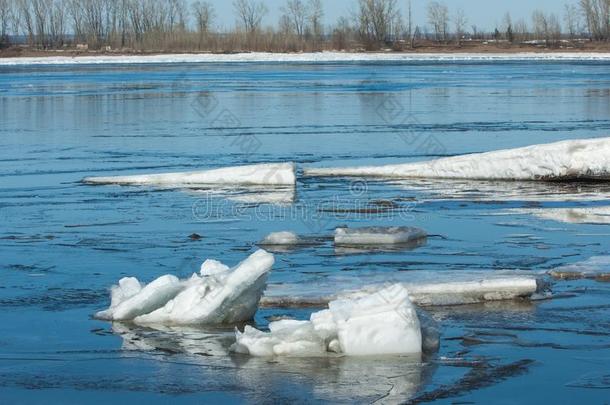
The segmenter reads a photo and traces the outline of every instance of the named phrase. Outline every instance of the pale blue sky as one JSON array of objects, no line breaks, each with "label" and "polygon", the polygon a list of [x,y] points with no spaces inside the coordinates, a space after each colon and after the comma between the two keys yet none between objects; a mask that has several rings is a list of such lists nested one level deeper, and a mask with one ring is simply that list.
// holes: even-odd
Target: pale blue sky
[{"label": "pale blue sky", "polygon": [[[575,4],[577,0],[512,0],[508,1],[502,0],[445,0],[451,12],[459,8],[463,9],[468,19],[468,27],[475,23],[479,28],[490,30],[500,23],[506,11],[510,11],[514,21],[521,17],[526,18],[529,24],[532,11],[536,9],[541,9],[545,11],[558,13],[563,21],[563,14],[564,4],[568,3]],[[322,0],[325,12],[325,24],[334,23],[342,15],[349,16],[351,11],[355,9],[358,0]],[[235,24],[235,18],[233,13],[232,0],[207,0],[214,4],[217,16],[215,25],[221,28],[232,28]],[[264,25],[276,25],[280,14],[279,9],[287,0],[263,0],[270,11],[264,21]],[[414,20],[415,24],[420,25],[427,24],[426,13],[426,5],[432,0],[412,0]],[[406,10],[407,0],[398,0],[403,12]]]}]

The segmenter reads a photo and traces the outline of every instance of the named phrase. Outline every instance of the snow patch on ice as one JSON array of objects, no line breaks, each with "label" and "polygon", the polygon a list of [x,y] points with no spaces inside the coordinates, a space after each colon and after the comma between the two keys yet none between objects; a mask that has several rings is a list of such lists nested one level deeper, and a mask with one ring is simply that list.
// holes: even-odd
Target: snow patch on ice
[{"label": "snow patch on ice", "polygon": [[195,274],[189,279],[181,280],[171,275],[162,276],[137,291],[135,279],[121,279],[119,286],[112,289],[112,302],[109,309],[97,313],[96,317],[100,319],[120,321],[132,321],[141,324],[180,325],[215,324],[232,323],[250,320],[256,311],[261,297],[266,287],[267,275],[274,263],[273,255],[263,250],[259,250],[232,269],[214,260],[208,260],[202,265],[201,276]]},{"label": "snow patch on ice", "polygon": [[370,246],[379,245],[408,244],[407,243],[426,238],[427,236],[426,232],[421,229],[413,227],[363,227],[359,228],[336,228],[334,238],[335,245],[340,246],[347,246],[366,245]]},{"label": "snow patch on ice", "polygon": [[125,176],[93,177],[87,177],[83,179],[84,183],[91,184],[144,185],[171,187],[186,187],[212,185],[256,185],[279,186],[292,186],[296,183],[295,168],[294,163],[271,163],[242,166],[228,167],[216,169],[199,171],[152,174],[148,174]]},{"label": "snow patch on ice", "polygon": [[338,168],[311,168],[303,170],[306,176],[364,177],[368,176],[391,179],[400,178],[432,178],[455,179],[500,180],[610,180],[610,137],[582,140],[570,140],[547,144],[443,158],[431,161],[393,165]]},{"label": "snow patch on ice", "polygon": [[532,215],[540,219],[551,220],[558,222],[577,224],[608,225],[610,224],[610,206],[603,206],[601,207],[575,208],[547,208],[525,209],[512,210],[512,212]]},{"label": "snow patch on ice", "polygon": [[352,356],[383,355],[418,354],[422,352],[422,336],[419,319],[414,306],[410,302],[408,292],[400,285],[393,285],[355,299],[343,299],[330,302],[328,308],[312,314],[309,321],[282,320],[270,323],[268,334],[246,325],[244,332],[236,331],[236,344],[232,347],[234,351],[255,356],[321,356],[330,353],[339,353]]},{"label": "snow patch on ice", "polygon": [[218,275],[218,274],[227,272],[231,269],[226,265],[219,261],[212,259],[208,259],[201,265],[200,272],[201,276],[207,276]]}]

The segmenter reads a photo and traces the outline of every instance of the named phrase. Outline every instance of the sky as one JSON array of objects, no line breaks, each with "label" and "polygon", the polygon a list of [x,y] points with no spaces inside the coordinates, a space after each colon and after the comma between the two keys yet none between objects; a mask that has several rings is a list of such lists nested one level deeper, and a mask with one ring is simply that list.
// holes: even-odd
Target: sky
[{"label": "sky", "polygon": [[[459,8],[463,9],[468,19],[468,28],[475,24],[479,29],[492,30],[501,24],[504,14],[509,10],[514,21],[524,17],[530,24],[532,11],[539,9],[544,11],[558,13],[562,22],[564,3],[577,4],[577,0],[447,0],[443,2],[449,7],[451,14]],[[334,24],[341,15],[349,17],[356,8],[357,0],[322,0],[325,12],[325,24]],[[215,25],[219,28],[232,28],[235,24],[235,19],[233,11],[232,0],[207,0],[214,5],[216,12],[216,21]],[[287,0],[261,0],[266,4],[269,11],[264,21],[264,25],[276,25],[281,13],[280,8]],[[427,25],[426,6],[431,0],[412,0],[413,17],[415,25]],[[404,15],[407,7],[408,0],[398,0]]]}]

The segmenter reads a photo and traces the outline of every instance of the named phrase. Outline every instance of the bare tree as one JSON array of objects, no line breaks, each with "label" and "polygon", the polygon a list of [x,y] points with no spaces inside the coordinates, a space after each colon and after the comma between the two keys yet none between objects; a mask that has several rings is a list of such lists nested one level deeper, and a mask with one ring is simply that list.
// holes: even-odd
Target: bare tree
[{"label": "bare tree", "polygon": [[439,42],[446,42],[448,33],[449,16],[449,12],[447,6],[437,1],[433,1],[429,3],[427,13],[428,11],[428,18],[429,24],[433,27],[435,35],[435,40]]},{"label": "bare tree", "polygon": [[8,0],[0,0],[0,36],[3,37],[6,35],[8,27],[9,15],[9,5]]},{"label": "bare tree", "polygon": [[457,41],[458,46],[461,46],[461,41],[464,34],[467,22],[467,19],[463,10],[458,8],[454,17],[455,33]]},{"label": "bare tree", "polygon": [[400,14],[397,5],[397,0],[359,0],[359,8],[357,16],[357,20],[360,37],[366,43],[367,47],[372,48],[391,41],[393,36],[396,32],[396,28],[401,25]]},{"label": "bare tree", "polygon": [[332,40],[333,48],[339,50],[343,50],[348,48],[348,43],[352,34],[353,34],[353,30],[347,18],[343,17],[340,17],[336,24],[332,34]]},{"label": "bare tree", "polygon": [[303,0],[287,0],[286,5],[282,7],[282,11],[287,21],[289,21],[293,31],[300,40],[304,38],[307,19],[308,14],[308,10],[307,6]]},{"label": "bare tree", "polygon": [[233,5],[238,17],[246,32],[253,34],[260,29],[260,27],[262,20],[269,10],[262,1],[258,2],[255,0],[234,0]]},{"label": "bare tree", "polygon": [[505,38],[508,42],[512,44],[514,41],[514,30],[511,16],[509,12],[507,12],[504,17],[503,21],[503,25],[502,28],[505,34]]},{"label": "bare tree", "polygon": [[528,38],[530,30],[525,19],[522,18],[515,23],[514,31],[515,39],[520,42],[526,41]]},{"label": "bare tree", "polygon": [[572,4],[564,4],[564,19],[565,27],[569,36],[572,41],[575,37],[580,30],[579,14],[576,6]]},{"label": "bare tree", "polygon": [[63,46],[65,40],[66,28],[66,17],[64,5],[62,0],[52,0],[51,7],[48,11],[49,21],[49,41],[50,45],[57,48]]},{"label": "bare tree", "polygon": [[558,18],[555,14],[546,14],[539,10],[535,10],[532,15],[533,28],[537,40],[544,39],[546,46],[558,44],[561,38],[561,25]]},{"label": "bare tree", "polygon": [[593,40],[610,40],[610,0],[580,0],[580,4],[590,35]]},{"label": "bare tree", "polygon": [[197,0],[192,5],[192,10],[195,20],[197,29],[199,36],[199,48],[201,48],[203,41],[208,34],[210,30],[211,23],[214,17],[215,13],[213,6],[209,2]]},{"label": "bare tree", "polygon": [[319,41],[322,37],[323,33],[322,19],[324,15],[324,12],[321,0],[310,0],[308,6],[308,20],[311,28],[311,32],[313,36],[315,42]]},{"label": "bare tree", "polygon": [[414,36],[413,29],[412,8],[412,1],[408,0],[407,7],[407,27],[406,25],[407,39],[409,40],[409,44],[410,48],[414,48]]}]

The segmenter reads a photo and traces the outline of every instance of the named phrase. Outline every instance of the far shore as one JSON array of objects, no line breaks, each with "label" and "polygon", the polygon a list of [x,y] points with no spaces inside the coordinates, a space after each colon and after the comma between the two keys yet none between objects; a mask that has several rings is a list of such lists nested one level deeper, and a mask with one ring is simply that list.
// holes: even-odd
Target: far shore
[{"label": "far shore", "polygon": [[576,46],[546,47],[539,45],[529,45],[523,44],[517,45],[499,44],[470,43],[466,42],[459,47],[455,44],[443,45],[429,44],[397,51],[393,50],[365,51],[360,49],[344,50],[334,50],[330,49],[317,52],[277,52],[261,50],[257,51],[241,50],[228,52],[194,51],[184,51],[180,50],[172,51],[159,50],[153,51],[121,50],[79,50],[75,49],[41,50],[24,47],[12,47],[0,50],[0,59],[17,58],[70,57],[89,57],[102,56],[106,57],[133,56],[184,55],[225,55],[248,54],[263,54],[296,55],[325,53],[348,54],[441,54],[519,54],[528,53],[547,54],[566,53],[573,54],[610,53],[610,42],[590,42],[580,43]]}]

